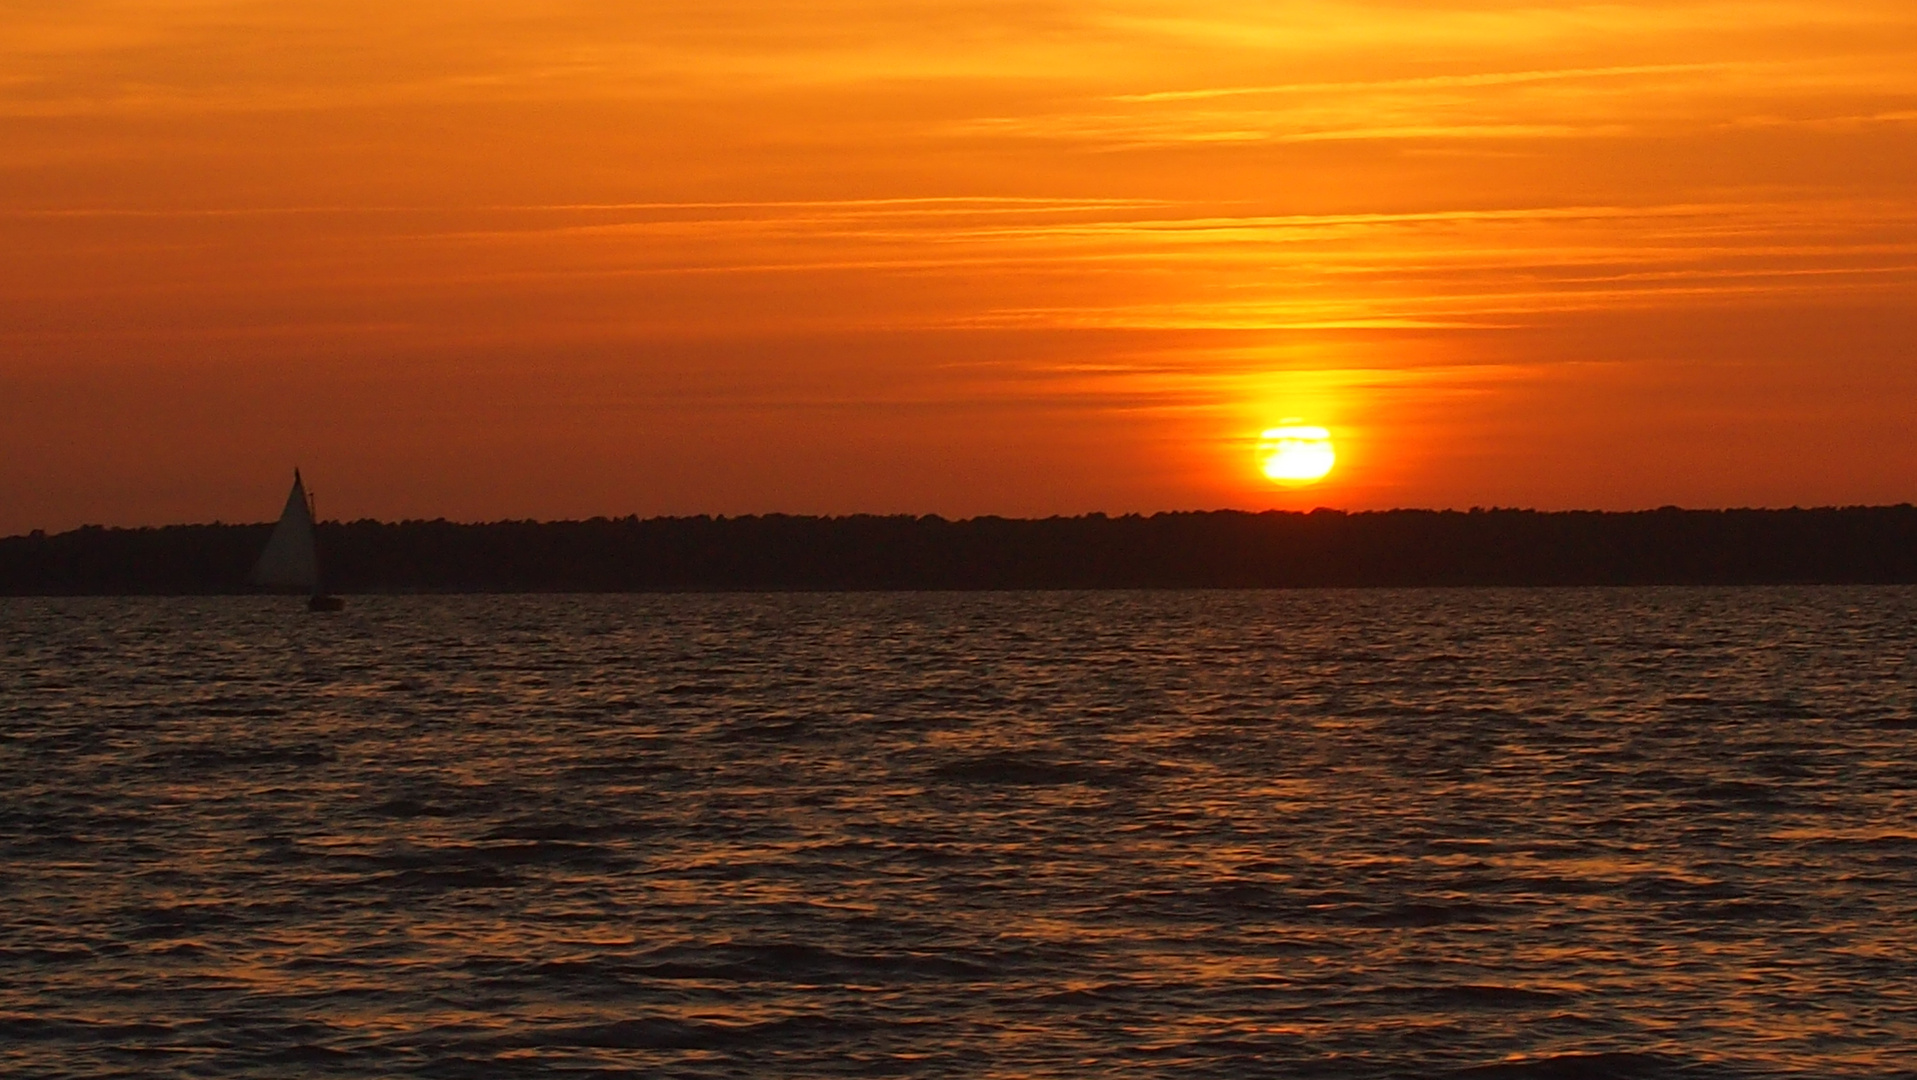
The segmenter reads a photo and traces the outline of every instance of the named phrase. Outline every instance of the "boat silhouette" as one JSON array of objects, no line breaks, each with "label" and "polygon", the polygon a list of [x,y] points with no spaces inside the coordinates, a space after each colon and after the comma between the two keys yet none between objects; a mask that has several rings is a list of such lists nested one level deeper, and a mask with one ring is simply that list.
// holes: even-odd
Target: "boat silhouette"
[{"label": "boat silhouette", "polygon": [[343,610],[343,599],[326,593],[322,580],[315,532],[316,504],[304,487],[300,473],[296,467],[291,490],[281,515],[249,578],[253,585],[278,591],[309,592],[308,611],[332,612]]}]

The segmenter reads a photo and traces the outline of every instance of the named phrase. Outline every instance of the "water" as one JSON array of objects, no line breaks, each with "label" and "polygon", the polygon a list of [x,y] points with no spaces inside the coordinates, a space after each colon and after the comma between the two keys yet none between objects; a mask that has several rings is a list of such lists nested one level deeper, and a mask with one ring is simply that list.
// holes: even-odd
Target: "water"
[{"label": "water", "polygon": [[284,599],[4,600],[0,611],[0,1071],[17,1076],[778,1076],[1847,1077],[1917,1075],[1917,659],[1917,589],[1654,590],[353,598],[343,616],[310,616]]}]

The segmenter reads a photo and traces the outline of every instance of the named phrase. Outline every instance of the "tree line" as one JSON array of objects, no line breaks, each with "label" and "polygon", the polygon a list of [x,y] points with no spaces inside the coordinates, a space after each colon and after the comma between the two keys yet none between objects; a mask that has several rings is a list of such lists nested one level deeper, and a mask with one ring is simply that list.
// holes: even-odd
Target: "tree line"
[{"label": "tree line", "polygon": [[[1042,519],[760,515],[457,523],[441,520],[323,522],[316,529],[328,589],[338,592],[536,592],[1047,589],[1821,583],[1917,583],[1917,507],[1899,506],[1772,510],[1531,511],[1189,512]],[[96,527],[0,539],[0,595],[216,594],[249,592],[245,577],[271,531],[268,524],[210,524],[127,529]]]}]

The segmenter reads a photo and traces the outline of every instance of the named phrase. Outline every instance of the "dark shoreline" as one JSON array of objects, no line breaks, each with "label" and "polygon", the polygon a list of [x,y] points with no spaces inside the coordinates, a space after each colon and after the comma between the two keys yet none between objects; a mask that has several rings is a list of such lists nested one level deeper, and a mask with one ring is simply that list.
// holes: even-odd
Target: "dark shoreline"
[{"label": "dark shoreline", "polygon": [[[1669,509],[1630,512],[1494,510],[1268,513],[1225,511],[1035,519],[856,516],[831,518],[781,515],[462,524],[443,521],[321,523],[318,532],[331,591],[352,593],[793,591],[1602,585],[1917,584],[1917,507],[1901,506],[1709,511]],[[0,539],[0,595],[217,595],[249,592],[243,581],[271,526],[214,524],[125,529],[96,527]]]}]

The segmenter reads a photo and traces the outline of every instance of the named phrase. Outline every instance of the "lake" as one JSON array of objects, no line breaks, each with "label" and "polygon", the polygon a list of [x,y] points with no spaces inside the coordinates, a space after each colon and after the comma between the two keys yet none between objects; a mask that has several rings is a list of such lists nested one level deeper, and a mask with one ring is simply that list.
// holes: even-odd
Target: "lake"
[{"label": "lake", "polygon": [[1656,589],[351,597],[341,615],[307,615],[299,598],[0,599],[0,1072],[23,1076],[738,1076],[1881,1077],[1917,1072],[1917,588]]}]

